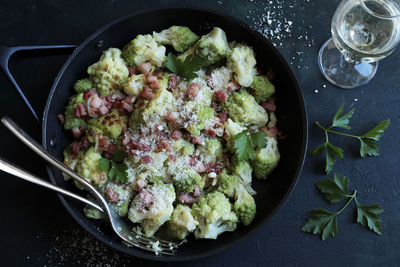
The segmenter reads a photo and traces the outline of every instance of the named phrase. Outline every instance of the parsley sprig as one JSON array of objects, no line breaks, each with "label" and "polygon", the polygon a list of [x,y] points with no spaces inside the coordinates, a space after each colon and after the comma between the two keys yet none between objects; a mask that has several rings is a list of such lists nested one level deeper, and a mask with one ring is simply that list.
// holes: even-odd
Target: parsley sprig
[{"label": "parsley sprig", "polygon": [[381,233],[381,219],[378,215],[383,212],[382,206],[375,204],[376,205],[365,206],[358,203],[357,196],[357,190],[354,190],[353,194],[349,194],[348,189],[348,178],[337,173],[336,172],[333,179],[329,177],[316,183],[317,188],[323,193],[328,201],[335,203],[348,199],[345,205],[341,209],[336,212],[332,212],[324,209],[316,209],[309,212],[310,216],[301,229],[302,231],[314,234],[321,234],[321,239],[324,240],[330,237],[334,237],[338,233],[337,216],[340,215],[353,200],[356,206],[356,221],[363,226],[380,235]]},{"label": "parsley sprig", "polygon": [[126,170],[129,168],[127,166],[123,161],[125,157],[126,156],[124,151],[117,149],[114,153],[112,159],[110,160],[106,158],[100,158],[98,161],[98,166],[100,171],[105,172],[107,173],[109,178],[113,181],[117,182],[118,183],[123,183],[127,182],[127,178],[128,179]]},{"label": "parsley sprig", "polygon": [[266,137],[265,139],[266,135],[264,132],[259,132],[251,133],[250,134],[248,130],[245,130],[240,133],[236,135],[235,136],[234,149],[235,147],[237,158],[240,160],[244,160],[253,159],[254,156],[256,151],[257,147],[262,148],[266,147],[267,142]]},{"label": "parsley sprig", "polygon": [[196,76],[195,72],[199,70],[204,66],[207,64],[207,59],[195,55],[191,55],[187,56],[183,62],[182,61],[177,59],[177,58],[174,54],[170,53],[167,55],[166,64],[166,68],[170,70],[170,71],[187,80],[190,80],[195,78]]},{"label": "parsley sprig", "polygon": [[344,157],[342,148],[333,145],[329,140],[329,133],[334,134],[340,135],[357,139],[360,141],[360,154],[362,158],[369,156],[379,156],[378,141],[383,136],[384,132],[388,127],[390,123],[389,119],[382,121],[373,128],[367,132],[361,135],[357,135],[349,134],[332,130],[334,128],[340,128],[348,130],[351,129],[349,122],[355,111],[355,108],[351,109],[348,113],[342,115],[344,107],[341,105],[333,118],[332,123],[327,129],[318,122],[314,123],[325,132],[325,142],[317,147],[308,154],[312,155],[316,155],[318,156],[322,154],[325,149],[326,158],[325,169],[326,173],[331,172],[336,162],[337,158],[343,158]]}]

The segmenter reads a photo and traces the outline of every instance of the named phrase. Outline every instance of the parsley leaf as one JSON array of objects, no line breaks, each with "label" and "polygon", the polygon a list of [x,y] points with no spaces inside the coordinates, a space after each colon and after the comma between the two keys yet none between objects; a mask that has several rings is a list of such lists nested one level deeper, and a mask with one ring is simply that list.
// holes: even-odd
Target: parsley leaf
[{"label": "parsley leaf", "polygon": [[264,132],[256,132],[252,134],[251,133],[250,138],[251,140],[254,145],[255,146],[263,148],[266,147],[267,144],[266,135]]},{"label": "parsley leaf", "polygon": [[195,55],[191,55],[185,58],[183,62],[177,58],[174,54],[170,53],[167,55],[166,64],[166,68],[170,70],[170,71],[187,80],[190,80],[195,78],[196,76],[195,72],[199,70],[204,66],[207,64],[207,58],[203,58]]},{"label": "parsley leaf", "polygon": [[349,123],[350,119],[354,113],[355,109],[354,108],[344,115],[342,115],[343,111],[343,105],[339,107],[339,108],[333,118],[332,123],[327,129],[318,122],[315,124],[325,132],[325,142],[317,147],[313,150],[308,153],[309,155],[320,156],[324,150],[326,151],[325,155],[326,157],[325,168],[325,172],[328,173],[332,171],[338,157],[343,159],[343,149],[335,146],[330,143],[328,137],[329,133],[345,136],[357,139],[360,141],[360,154],[363,159],[366,156],[379,156],[378,143],[379,139],[383,136],[384,132],[388,127],[391,121],[388,119],[381,122],[373,128],[364,134],[359,136],[336,131],[332,130],[332,128],[339,128],[350,129]]},{"label": "parsley leaf", "polygon": [[266,134],[262,132],[249,133],[248,130],[245,130],[240,133],[236,135],[235,136],[234,148],[236,149],[236,154],[239,160],[244,160],[253,159],[254,156],[256,151],[256,148],[262,148],[266,147],[267,143]]},{"label": "parsley leaf", "polygon": [[98,161],[98,167],[101,172],[108,172],[110,168],[110,161],[108,159],[104,158],[100,158]]},{"label": "parsley leaf", "polygon": [[333,203],[336,203],[349,197],[348,192],[348,178],[337,173],[334,175],[334,179],[330,178],[329,177],[316,183],[317,188],[323,193],[325,194],[325,198]]},{"label": "parsley leaf", "polygon": [[371,230],[380,235],[382,234],[381,229],[381,218],[377,215],[383,212],[383,210],[381,206],[376,204],[375,205],[367,206],[357,205],[357,222],[365,227],[367,227]]},{"label": "parsley leaf", "polygon": [[334,203],[347,199],[346,204],[341,209],[334,213],[330,211],[322,209],[316,209],[309,212],[311,216],[307,220],[301,229],[302,231],[314,234],[321,234],[322,241],[329,237],[333,237],[338,233],[337,220],[337,216],[342,213],[351,202],[355,202],[357,210],[357,215],[356,219],[358,223],[376,233],[381,235],[381,218],[377,215],[383,212],[382,207],[376,204],[375,205],[367,206],[360,205],[357,199],[357,190],[351,195],[348,194],[348,178],[338,173],[334,175],[334,179],[330,178],[327,178],[316,183],[317,188],[324,194],[326,199]]},{"label": "parsley leaf", "polygon": [[333,213],[329,211],[322,209],[316,209],[309,212],[311,216],[308,219],[301,229],[304,232],[315,234],[322,234],[321,236],[322,240],[324,240],[331,236],[333,237],[337,234],[338,230],[337,223],[337,213]]},{"label": "parsley leaf", "polygon": [[112,160],[115,162],[122,162],[126,156],[126,155],[125,151],[118,149],[116,149],[112,157]]},{"label": "parsley leaf", "polygon": [[122,163],[123,164],[117,163],[112,163],[112,166],[108,174],[108,176],[111,180],[116,182],[119,183],[123,183],[127,182],[128,178],[127,172],[126,171],[128,168],[126,164]]},{"label": "parsley leaf", "polygon": [[255,151],[250,138],[249,135],[249,131],[245,130],[235,136],[234,148],[236,149],[236,154],[238,158],[238,160],[246,160],[251,159],[254,157]]},{"label": "parsley leaf", "polygon": [[332,124],[332,127],[337,127],[346,129],[350,129],[351,127],[348,125],[350,121],[349,120],[352,116],[354,114],[355,110],[354,108],[344,115],[340,117],[341,113],[342,114],[344,107],[344,105],[341,105],[338,110],[334,116]]}]

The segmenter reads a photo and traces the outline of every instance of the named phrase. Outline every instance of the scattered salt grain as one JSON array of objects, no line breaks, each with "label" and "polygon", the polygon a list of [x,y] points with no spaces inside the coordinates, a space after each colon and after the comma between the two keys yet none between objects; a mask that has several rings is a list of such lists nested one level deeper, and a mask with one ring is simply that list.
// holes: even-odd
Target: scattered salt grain
[{"label": "scattered salt grain", "polygon": [[316,94],[319,92],[316,88],[314,91],[315,95]]}]

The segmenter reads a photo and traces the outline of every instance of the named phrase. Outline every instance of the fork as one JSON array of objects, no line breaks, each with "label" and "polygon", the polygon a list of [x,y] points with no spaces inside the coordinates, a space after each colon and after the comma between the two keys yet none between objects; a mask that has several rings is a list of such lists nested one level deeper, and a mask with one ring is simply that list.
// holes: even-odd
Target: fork
[{"label": "fork", "polygon": [[[67,195],[77,199],[103,212],[108,219],[114,232],[124,241],[128,244],[141,249],[163,255],[173,255],[182,242],[178,243],[152,237],[148,238],[138,233],[132,232],[132,226],[126,222],[110,207],[105,199],[97,189],[83,178],[76,173],[71,169],[62,163],[48,152],[39,144],[19,127],[16,123],[6,116],[4,116],[1,121],[14,135],[41,157],[54,166],[84,186],[100,203],[102,207],[82,197],[45,181],[5,161],[2,161],[2,170],[17,176],[26,180]],[[153,249],[153,245],[158,241],[159,242],[158,249]]]}]

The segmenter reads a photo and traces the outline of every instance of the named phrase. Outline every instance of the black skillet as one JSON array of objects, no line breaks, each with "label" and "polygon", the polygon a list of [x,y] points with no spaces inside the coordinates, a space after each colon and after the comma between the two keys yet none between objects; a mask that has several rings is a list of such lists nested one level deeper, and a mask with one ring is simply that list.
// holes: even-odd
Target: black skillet
[{"label": "black skillet", "polygon": [[[125,253],[138,257],[155,260],[170,261],[192,260],[212,255],[230,247],[235,243],[257,230],[272,217],[285,201],[293,188],[299,176],[303,164],[307,142],[307,120],[305,107],[299,86],[290,68],[284,59],[273,45],[261,35],[239,20],[228,15],[204,9],[181,7],[142,11],[118,19],[100,29],[77,47],[61,69],[55,80],[49,95],[44,113],[42,128],[42,138],[43,146],[52,154],[61,159],[63,150],[71,141],[70,135],[65,132],[57,120],[56,115],[63,112],[69,98],[73,93],[72,87],[76,80],[86,76],[86,68],[91,64],[97,61],[103,50],[112,47],[121,48],[138,34],[152,33],[154,31],[160,31],[172,25],[183,25],[187,26],[199,35],[206,33],[215,26],[222,28],[226,33],[229,41],[245,42],[253,47],[256,53],[257,65],[260,69],[266,70],[271,68],[275,74],[274,83],[276,87],[278,126],[287,138],[279,140],[279,148],[281,155],[281,160],[278,166],[267,180],[252,182],[256,191],[257,215],[251,225],[247,227],[239,226],[235,232],[222,234],[217,240],[197,240],[191,239],[181,247],[176,255],[171,257],[159,256],[134,248],[129,248],[122,244],[118,238],[105,223],[86,218],[83,213],[83,207],[81,203],[59,195],[61,201],[69,212],[79,224],[95,237],[108,245]],[[48,172],[52,182],[71,191],[80,192],[71,182],[65,182],[57,168],[48,167]],[[0,63],[4,63],[3,68],[8,58],[3,56]],[[15,86],[18,85],[11,78]],[[13,50],[8,50],[10,55]]]}]

